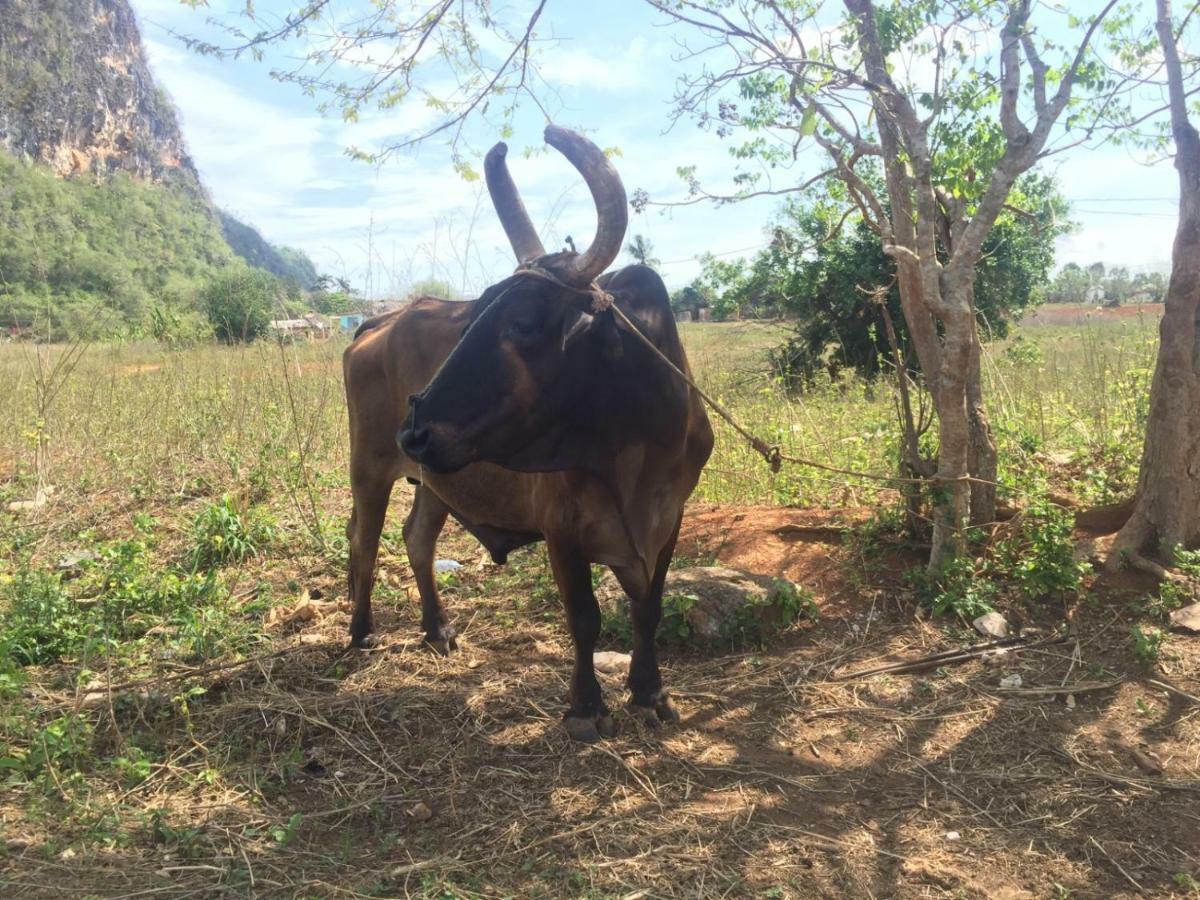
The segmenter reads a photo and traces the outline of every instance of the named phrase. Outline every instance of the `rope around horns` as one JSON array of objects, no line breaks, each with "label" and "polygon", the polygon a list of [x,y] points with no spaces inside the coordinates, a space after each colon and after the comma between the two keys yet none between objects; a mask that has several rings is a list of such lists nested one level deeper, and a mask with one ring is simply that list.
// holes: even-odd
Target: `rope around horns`
[{"label": "rope around horns", "polygon": [[550,271],[535,264],[522,264],[513,274],[531,276],[550,282],[567,291],[591,297],[593,315],[610,309],[634,336],[705,401],[712,409],[744,438],[752,449],[761,455],[773,473],[778,474],[784,462],[855,477],[896,484],[926,484],[929,480],[953,483],[963,482],[1002,486],[997,482],[969,475],[951,476],[935,474],[928,479],[885,475],[848,469],[782,453],[778,444],[771,444],[748,430],[719,402],[703,390],[691,377],[672,362],[653,342],[649,340],[616,303],[613,296],[593,280],[587,287],[581,288],[566,283]]}]

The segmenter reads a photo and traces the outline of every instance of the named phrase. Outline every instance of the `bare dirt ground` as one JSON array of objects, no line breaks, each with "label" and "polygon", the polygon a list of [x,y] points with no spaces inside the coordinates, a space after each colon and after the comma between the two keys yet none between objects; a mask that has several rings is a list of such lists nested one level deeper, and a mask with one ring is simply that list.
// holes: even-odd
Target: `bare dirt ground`
[{"label": "bare dirt ground", "polygon": [[[540,548],[520,552],[507,570],[478,564],[478,550],[462,533],[448,533],[440,551],[467,564],[445,599],[462,636],[458,654],[440,659],[417,642],[415,596],[403,558],[385,551],[378,620],[384,647],[371,652],[343,652],[347,615],[332,604],[323,615],[281,629],[271,657],[187,677],[204,689],[181,704],[166,701],[184,680],[131,686],[99,703],[97,735],[113,744],[135,731],[157,734],[169,762],[136,787],[94,800],[98,817],[115,808],[132,825],[108,846],[70,850],[88,821],[61,822],[49,806],[40,819],[0,800],[9,842],[0,869],[4,897],[385,896],[460,897],[1043,897],[1196,896],[1200,860],[1200,639],[1171,636],[1153,665],[1131,655],[1129,629],[1148,586],[1132,578],[1093,584],[1084,599],[1008,611],[1011,623],[1067,642],[914,673],[855,677],[855,671],[977,642],[961,625],[927,621],[916,611],[901,573],[920,559],[918,551],[849,539],[869,511],[695,506],[688,511],[678,556],[788,576],[813,592],[823,612],[818,623],[798,625],[763,648],[667,648],[663,674],[683,713],[682,725],[650,733],[621,711],[619,676],[606,680],[620,734],[594,747],[572,744],[559,725],[570,653]],[[289,573],[329,598],[341,594],[341,573],[303,567]],[[1021,689],[1000,689],[1002,676],[1021,674]]]}]

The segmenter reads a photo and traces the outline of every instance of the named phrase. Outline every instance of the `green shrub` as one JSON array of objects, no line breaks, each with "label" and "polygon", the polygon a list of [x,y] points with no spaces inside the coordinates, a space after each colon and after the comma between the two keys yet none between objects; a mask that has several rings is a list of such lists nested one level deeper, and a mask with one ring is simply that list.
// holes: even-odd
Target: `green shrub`
[{"label": "green shrub", "polygon": [[1153,663],[1159,659],[1162,646],[1166,637],[1162,629],[1151,627],[1146,628],[1136,625],[1131,627],[1131,635],[1134,655],[1144,663]]},{"label": "green shrub", "polygon": [[274,307],[282,303],[281,285],[278,280],[267,272],[246,268],[237,268],[218,273],[201,291],[201,300],[214,333],[218,339],[226,343],[250,342],[266,334]]},{"label": "green shrub", "polygon": [[[212,571],[192,572],[158,565],[152,553],[154,542],[147,523],[133,537],[100,547],[97,559],[68,587],[59,575],[28,569],[0,587],[0,658],[12,666],[46,665],[86,655],[119,652],[124,656],[136,656],[139,640],[152,636],[168,645],[171,655],[187,659],[206,658],[253,640],[258,628],[231,605],[228,591]],[[17,683],[9,672],[0,687]]]},{"label": "green shrub", "polygon": [[932,579],[923,568],[913,570],[912,576],[919,599],[937,615],[956,615],[969,620],[993,610],[998,593],[997,585],[989,578],[987,559],[976,559],[966,555],[959,555],[948,560],[938,577]]},{"label": "green shrub", "polygon": [[1041,497],[1030,504],[1021,514],[1018,531],[1002,542],[997,549],[998,573],[1014,581],[1030,599],[1038,599],[1061,593],[1077,591],[1090,568],[1088,563],[1074,559],[1073,513]]},{"label": "green shrub", "polygon": [[229,564],[243,561],[258,554],[272,539],[274,531],[273,525],[262,511],[255,507],[248,507],[226,493],[218,502],[207,507],[197,515],[193,522],[190,561],[191,568],[196,571],[209,570]]},{"label": "green shrub", "polygon": [[[1167,579],[1161,583],[1159,590],[1159,600],[1156,606],[1159,613],[1164,614],[1194,602],[1196,598],[1194,584]],[[1174,569],[1193,583],[1200,580],[1200,550],[1189,551],[1177,545],[1172,550],[1171,556]]]},{"label": "green shrub", "polygon": [[66,592],[59,576],[39,571],[24,571],[2,587],[0,598],[3,612],[0,616],[0,657],[17,666],[40,665],[56,662],[60,657],[73,653],[87,642],[96,625],[86,609]]},{"label": "green shrub", "polygon": [[26,731],[20,746],[9,744],[0,757],[0,773],[7,772],[31,781],[43,780],[53,770],[77,772],[91,755],[92,739],[92,724],[80,713],[70,713],[55,719],[39,730],[35,725]]}]

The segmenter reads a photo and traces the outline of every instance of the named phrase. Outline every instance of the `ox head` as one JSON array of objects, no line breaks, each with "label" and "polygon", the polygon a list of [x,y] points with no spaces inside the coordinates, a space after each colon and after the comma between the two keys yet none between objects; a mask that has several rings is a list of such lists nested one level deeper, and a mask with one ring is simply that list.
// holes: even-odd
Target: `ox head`
[{"label": "ox head", "polygon": [[565,155],[585,179],[597,207],[597,236],[584,253],[546,254],[506,167],[506,146],[500,142],[486,155],[485,172],[490,195],[520,265],[538,267],[544,277],[521,272],[487,289],[477,301],[471,324],[425,390],[410,399],[410,410],[397,438],[405,454],[434,472],[453,472],[473,462],[486,461],[525,471],[546,471],[577,466],[579,441],[596,428],[595,413],[585,402],[590,388],[622,353],[622,342],[611,309],[595,313],[588,287],[619,254],[628,221],[625,190],[613,166],[594,143],[573,132],[550,125],[544,139]]}]

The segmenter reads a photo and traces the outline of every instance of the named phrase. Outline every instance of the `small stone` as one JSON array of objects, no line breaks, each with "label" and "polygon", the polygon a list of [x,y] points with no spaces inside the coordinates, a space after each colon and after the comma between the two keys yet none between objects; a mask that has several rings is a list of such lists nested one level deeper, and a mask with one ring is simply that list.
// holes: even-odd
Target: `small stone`
[{"label": "small stone", "polygon": [[435,561],[433,570],[437,573],[447,573],[454,572],[462,568],[462,564],[456,560],[450,559],[440,559]]},{"label": "small stone", "polygon": [[468,669],[475,669],[479,668],[482,664],[481,660],[477,659],[470,659],[466,664]]},{"label": "small stone", "polygon": [[972,625],[980,634],[997,639],[1002,639],[1008,637],[1008,623],[1002,614],[993,611],[980,616],[973,620]]},{"label": "small stone", "polygon": [[419,801],[407,810],[406,814],[417,822],[425,822],[432,818],[433,814],[432,810],[425,802]]},{"label": "small stone", "polygon": [[606,674],[614,674],[628,671],[631,664],[631,654],[609,651],[594,652],[593,659],[593,665],[596,670]]},{"label": "small stone", "polygon": [[944,836],[945,840],[950,841],[957,841],[961,839],[961,834],[957,831],[947,831]]},{"label": "small stone", "polygon": [[1175,611],[1170,614],[1170,620],[1172,627],[1200,634],[1200,601]]},{"label": "small stone", "polygon": [[91,551],[73,551],[60,558],[56,564],[56,570],[71,575],[77,575],[81,571],[83,564],[98,561],[99,555]]},{"label": "small stone", "polygon": [[1001,688],[1008,689],[1016,689],[1021,687],[1023,683],[1022,675],[1014,673],[1001,679],[999,684]]},{"label": "small stone", "polygon": [[69,847],[68,847],[59,854],[60,859],[66,861],[73,859],[77,855],[75,850]]},{"label": "small stone", "polygon": [[1069,710],[1074,710],[1076,707],[1076,699],[1074,694],[1067,694],[1065,700],[1065,704]]}]

